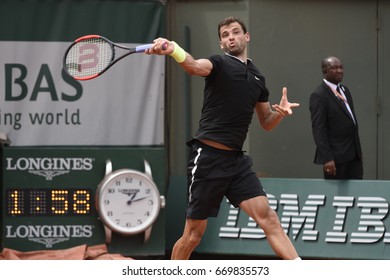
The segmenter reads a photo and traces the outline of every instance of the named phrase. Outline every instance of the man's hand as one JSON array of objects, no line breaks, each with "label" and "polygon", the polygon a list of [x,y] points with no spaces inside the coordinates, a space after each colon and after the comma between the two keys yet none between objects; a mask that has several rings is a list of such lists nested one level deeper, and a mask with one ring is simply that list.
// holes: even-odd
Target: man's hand
[{"label": "man's hand", "polygon": [[287,98],[287,88],[285,87],[283,87],[282,92],[282,97],[278,106],[278,104],[272,105],[272,108],[276,111],[282,116],[284,117],[285,116],[290,115],[293,113],[292,108],[298,107],[301,105],[298,103],[290,103]]},{"label": "man's hand", "polygon": [[333,161],[326,162],[324,165],[324,172],[329,175],[336,176],[336,168],[335,161],[331,160]]},{"label": "man's hand", "polygon": [[145,50],[145,53],[148,54],[167,55],[169,55],[173,53],[175,47],[174,43],[164,38],[158,38],[153,41],[153,46],[149,49]]}]

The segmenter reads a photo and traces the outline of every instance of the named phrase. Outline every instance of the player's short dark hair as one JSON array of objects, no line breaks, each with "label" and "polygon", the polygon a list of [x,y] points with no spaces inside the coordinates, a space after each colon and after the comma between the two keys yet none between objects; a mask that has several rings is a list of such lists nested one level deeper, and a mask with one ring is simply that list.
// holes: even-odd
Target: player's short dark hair
[{"label": "player's short dark hair", "polygon": [[247,33],[246,25],[245,24],[241,19],[236,17],[231,16],[226,18],[222,19],[218,25],[218,35],[221,40],[220,29],[222,27],[228,25],[235,22],[239,23],[245,35],[245,33]]}]

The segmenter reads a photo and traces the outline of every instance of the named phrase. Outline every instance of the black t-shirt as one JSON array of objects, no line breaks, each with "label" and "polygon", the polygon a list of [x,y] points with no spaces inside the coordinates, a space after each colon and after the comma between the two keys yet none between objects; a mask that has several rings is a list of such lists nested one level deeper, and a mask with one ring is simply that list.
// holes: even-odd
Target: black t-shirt
[{"label": "black t-shirt", "polygon": [[255,107],[257,102],[268,102],[269,92],[265,84],[265,79],[254,64],[249,59],[246,64],[237,58],[226,54],[224,55],[214,55],[209,58],[213,65],[212,71],[205,79],[204,98],[202,111],[198,130],[194,137],[196,139],[205,139],[212,140],[225,145],[236,150],[241,150],[247,134],[253,115]]}]

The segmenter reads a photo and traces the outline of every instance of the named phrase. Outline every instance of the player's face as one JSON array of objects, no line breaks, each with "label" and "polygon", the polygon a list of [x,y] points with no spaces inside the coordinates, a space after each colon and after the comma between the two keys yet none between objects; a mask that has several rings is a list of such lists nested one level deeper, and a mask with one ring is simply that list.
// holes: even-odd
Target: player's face
[{"label": "player's face", "polygon": [[244,52],[247,44],[250,40],[249,33],[244,33],[239,23],[235,22],[228,25],[220,27],[220,47],[227,53],[231,55],[238,56]]}]

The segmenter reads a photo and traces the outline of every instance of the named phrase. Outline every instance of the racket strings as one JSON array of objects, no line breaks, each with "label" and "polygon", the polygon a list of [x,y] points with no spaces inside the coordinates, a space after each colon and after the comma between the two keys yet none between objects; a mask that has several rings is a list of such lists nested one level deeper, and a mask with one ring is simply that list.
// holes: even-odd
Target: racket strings
[{"label": "racket strings", "polygon": [[89,38],[81,40],[76,43],[70,48],[66,57],[65,63],[65,67],[68,73],[72,76],[79,79],[85,79],[97,75],[107,68],[113,60],[115,55],[113,47],[108,42],[101,38]]}]

